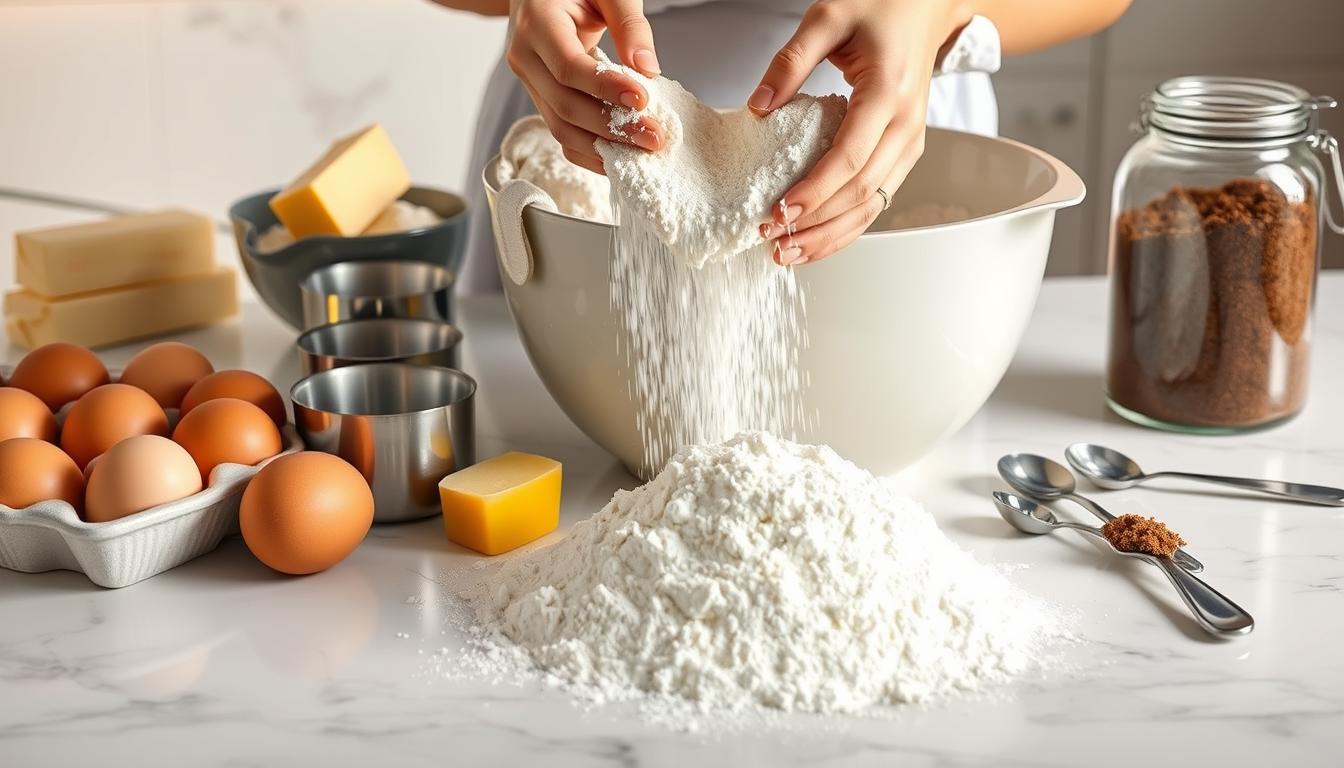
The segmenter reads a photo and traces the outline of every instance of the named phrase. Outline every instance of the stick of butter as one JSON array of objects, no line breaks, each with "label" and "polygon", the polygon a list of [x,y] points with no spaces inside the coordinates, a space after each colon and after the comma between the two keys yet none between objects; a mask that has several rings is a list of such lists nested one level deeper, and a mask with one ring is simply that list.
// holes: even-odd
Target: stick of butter
[{"label": "stick of butter", "polygon": [[517,452],[509,452],[448,475],[439,484],[446,535],[453,542],[488,555],[502,554],[539,538],[558,528],[562,479],[561,463],[545,457]]},{"label": "stick of butter", "polygon": [[181,210],[163,211],[124,215],[87,223],[20,232],[15,235],[16,276],[18,283],[30,291],[48,297],[58,297],[195,274],[210,272],[214,266],[214,228],[210,217]]},{"label": "stick of butter", "polygon": [[337,141],[319,161],[269,201],[270,208],[295,238],[317,235],[334,235],[349,236],[361,234],[390,205],[410,188],[410,176],[383,126],[376,124],[366,129]]},{"label": "stick of butter", "polygon": [[90,347],[104,346],[214,323],[237,313],[237,303],[234,272],[225,266],[209,273],[56,299],[50,299],[22,289],[7,293],[4,298],[5,325],[11,342],[22,347],[32,348],[59,341]]}]

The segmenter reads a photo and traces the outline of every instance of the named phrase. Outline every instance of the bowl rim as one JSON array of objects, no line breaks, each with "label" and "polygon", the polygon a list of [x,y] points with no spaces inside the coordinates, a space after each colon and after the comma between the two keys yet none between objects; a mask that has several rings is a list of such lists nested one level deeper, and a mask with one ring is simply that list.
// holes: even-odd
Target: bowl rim
[{"label": "bowl rim", "polygon": [[[1040,195],[1007,209],[953,222],[863,233],[860,239],[900,237],[911,236],[933,230],[944,231],[1025,214],[1033,211],[1052,210],[1074,206],[1082,202],[1086,195],[1086,187],[1080,176],[1070,166],[1047,152],[1015,140],[999,136],[989,136],[958,130],[928,126],[927,131],[931,134],[949,134],[979,143],[1006,145],[1022,151],[1043,162],[1051,176],[1050,186]],[[530,205],[530,213],[537,216],[615,230],[618,225],[591,220]],[[501,163],[501,154],[497,152],[490,159],[480,174],[487,192],[493,198],[499,191],[498,173]]]},{"label": "bowl rim", "polygon": [[[299,283],[300,292],[306,296],[326,298],[333,297],[344,300],[372,298],[401,299],[419,296],[434,295],[446,291],[453,291],[457,282],[457,274],[445,265],[411,259],[384,258],[380,259],[358,259],[333,262],[313,269]],[[410,292],[380,293],[345,292],[320,290],[312,284],[323,274],[338,270],[362,269],[376,267],[400,267],[410,269],[428,269],[444,279],[443,284],[424,290]],[[358,237],[380,237],[376,236],[357,236]]]},{"label": "bowl rim", "polygon": [[241,214],[239,210],[243,205],[261,198],[270,199],[284,188],[278,187],[265,189],[237,199],[228,207],[230,221],[244,227],[241,240],[244,246],[241,250],[250,258],[266,260],[280,257],[301,244],[307,247],[329,243],[347,243],[351,242],[380,243],[421,236],[427,233],[459,226],[470,215],[470,205],[462,194],[443,188],[418,185],[412,185],[407,192],[420,191],[448,195],[460,203],[460,210],[434,224],[402,231],[369,235],[363,234],[348,236],[326,235],[315,235],[302,238],[282,248],[271,251],[258,251],[255,242],[260,232],[257,222]]},{"label": "bowl rim", "polygon": [[[425,318],[378,317],[351,319],[315,326],[306,330],[297,337],[294,345],[302,354],[318,358],[327,358],[350,361],[358,363],[396,362],[405,358],[436,354],[455,349],[461,345],[465,337],[464,333],[456,324]],[[325,333],[337,333],[340,328],[359,325],[381,325],[388,327],[395,325],[410,326],[437,326],[449,330],[449,341],[445,344],[410,355],[392,356],[388,355],[376,356],[323,353],[314,349],[310,342],[316,337]]]},{"label": "bowl rim", "polygon": [[[388,361],[353,365],[316,372],[300,379],[290,389],[290,400],[296,410],[295,426],[302,434],[303,430],[297,418],[297,410],[301,408],[305,411],[343,417],[354,417],[370,419],[400,419],[405,417],[422,415],[472,402],[478,391],[478,383],[475,378],[458,368],[442,366],[420,366],[408,363]],[[427,408],[390,413],[375,414],[319,408],[299,401],[299,391],[316,378],[340,375],[355,375],[350,371],[373,368],[426,369],[446,374],[465,382],[468,388],[464,396],[445,403]]]}]

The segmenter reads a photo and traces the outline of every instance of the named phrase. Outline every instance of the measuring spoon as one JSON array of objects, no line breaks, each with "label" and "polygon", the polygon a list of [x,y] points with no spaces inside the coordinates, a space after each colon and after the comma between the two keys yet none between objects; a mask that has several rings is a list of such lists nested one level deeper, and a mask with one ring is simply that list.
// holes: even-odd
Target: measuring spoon
[{"label": "measuring spoon", "polygon": [[1067,448],[1066,457],[1073,468],[1097,485],[1106,489],[1124,489],[1155,478],[1174,478],[1221,485],[1324,506],[1344,506],[1344,489],[1271,480],[1165,471],[1145,474],[1133,459],[1118,451],[1102,446],[1085,443],[1077,443]]},{"label": "measuring spoon", "polygon": [[992,498],[1002,518],[1019,531],[1034,535],[1050,534],[1058,530],[1067,528],[1104,542],[1110,549],[1120,555],[1142,560],[1158,567],[1170,581],[1201,627],[1211,634],[1221,637],[1244,635],[1254,630],[1254,621],[1250,614],[1200,579],[1179,566],[1170,558],[1117,549],[1098,528],[1077,523],[1058,520],[1051,510],[1032,501],[1007,492],[995,491]]},{"label": "measuring spoon", "polygon": [[[1079,505],[1104,522],[1114,520],[1114,516],[1095,502],[1076,493],[1076,480],[1066,467],[1045,457],[1033,454],[1011,454],[1000,457],[997,466],[1000,476],[1015,490],[1027,496],[1042,500],[1067,499]],[[1178,549],[1172,559],[1185,570],[1197,573],[1203,570],[1203,564],[1182,549]]]}]

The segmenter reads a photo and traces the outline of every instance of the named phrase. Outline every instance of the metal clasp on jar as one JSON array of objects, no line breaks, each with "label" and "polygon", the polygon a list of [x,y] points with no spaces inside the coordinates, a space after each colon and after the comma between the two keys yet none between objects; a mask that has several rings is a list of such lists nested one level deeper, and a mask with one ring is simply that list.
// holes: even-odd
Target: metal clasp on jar
[{"label": "metal clasp on jar", "polygon": [[[1344,164],[1341,160],[1341,150],[1338,140],[1325,129],[1317,129],[1308,139],[1309,146],[1330,160],[1327,175],[1333,172],[1337,196],[1344,208]],[[1335,233],[1344,235],[1344,218],[1336,219],[1329,199],[1327,182],[1327,189],[1323,191],[1322,203],[1327,224]],[[1319,115],[1320,110],[1336,108],[1338,102],[1333,97],[1317,96],[1306,102],[1307,106]]]},{"label": "metal clasp on jar", "polygon": [[[1327,131],[1322,129],[1318,131],[1309,138],[1309,142],[1314,149],[1329,159],[1329,167],[1327,174],[1333,173],[1336,191],[1342,207],[1344,207],[1344,164],[1341,160],[1341,150],[1338,140]],[[1326,222],[1335,233],[1344,235],[1344,218],[1336,219],[1332,205],[1328,202],[1328,190],[1323,195],[1323,203]]]}]

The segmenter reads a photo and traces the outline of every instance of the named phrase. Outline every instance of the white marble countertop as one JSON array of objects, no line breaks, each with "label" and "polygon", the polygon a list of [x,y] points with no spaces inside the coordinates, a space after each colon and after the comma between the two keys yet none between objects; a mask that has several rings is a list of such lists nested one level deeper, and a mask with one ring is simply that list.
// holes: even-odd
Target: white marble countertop
[{"label": "white marble countertop", "polygon": [[[1105,294],[1101,279],[1048,281],[1017,360],[987,406],[966,428],[897,481],[929,507],[949,535],[986,561],[1031,564],[1016,577],[1025,587],[1079,613],[1086,643],[1068,651],[1073,672],[1021,683],[996,696],[903,710],[882,718],[785,718],[782,726],[711,735],[687,735],[641,722],[627,707],[582,711],[554,691],[447,680],[431,674],[430,655],[459,641],[445,623],[443,574],[469,566],[477,557],[446,542],[437,520],[375,528],[354,556],[328,572],[305,578],[280,577],[256,562],[236,538],[196,561],[122,591],[102,591],[74,572],[27,575],[0,570],[0,766],[486,765],[969,765],[1337,765],[1344,742],[1344,599],[1344,513],[1251,499],[1143,489],[1098,494],[1110,508],[1162,516],[1190,540],[1211,582],[1255,614],[1259,628],[1247,639],[1219,644],[1201,635],[1159,573],[1066,536],[1032,539],[1011,533],[987,501],[996,457],[1012,450],[1059,456],[1069,442],[1086,439],[1121,447],[1150,468],[1184,468],[1343,485],[1344,275],[1324,279],[1319,302],[1313,396],[1303,416],[1274,431],[1217,439],[1174,436],[1133,427],[1106,413],[1101,396]],[[479,455],[515,448],[552,455],[565,463],[563,529],[598,509],[630,476],[564,419],[525,361],[502,302],[476,300],[461,307],[467,338],[464,367],[479,378]],[[218,365],[251,367],[286,387],[298,376],[289,331],[252,304],[237,322],[179,337],[203,348]],[[105,356],[116,365],[133,350],[114,350]],[[21,352],[8,347],[0,360],[14,362]]]}]

